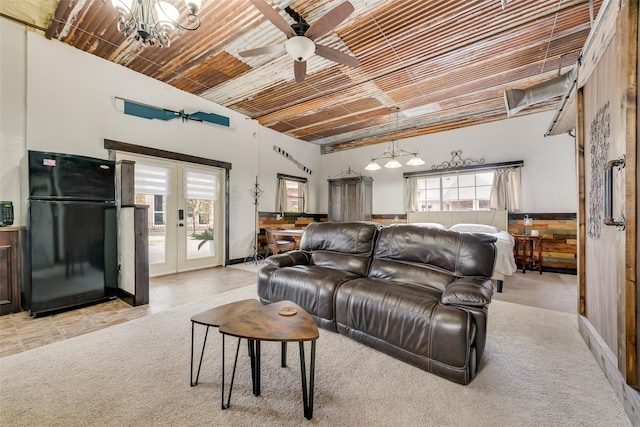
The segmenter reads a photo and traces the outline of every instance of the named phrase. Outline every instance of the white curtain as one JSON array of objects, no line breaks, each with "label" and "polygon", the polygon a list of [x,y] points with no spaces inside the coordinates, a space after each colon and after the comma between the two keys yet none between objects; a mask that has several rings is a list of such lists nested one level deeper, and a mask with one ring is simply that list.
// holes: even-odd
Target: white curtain
[{"label": "white curtain", "polygon": [[410,177],[405,179],[404,192],[405,212],[414,212],[418,210],[418,192],[417,177]]},{"label": "white curtain", "polygon": [[507,210],[511,212],[520,211],[522,207],[522,200],[521,179],[520,168],[504,168],[495,170],[494,175],[490,198],[490,208],[493,210]]},{"label": "white curtain", "polygon": [[308,198],[309,190],[309,186],[308,182],[305,182],[302,187],[302,191],[303,203],[302,212],[305,213],[309,211],[309,205]]},{"label": "white curtain", "polygon": [[278,212],[287,212],[287,194],[286,179],[282,178],[278,178],[278,185],[276,199],[276,208]]}]

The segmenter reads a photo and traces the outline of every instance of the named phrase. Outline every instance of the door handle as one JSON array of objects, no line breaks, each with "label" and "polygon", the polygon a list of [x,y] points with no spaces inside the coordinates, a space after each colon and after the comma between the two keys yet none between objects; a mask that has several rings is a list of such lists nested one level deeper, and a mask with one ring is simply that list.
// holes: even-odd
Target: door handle
[{"label": "door handle", "polygon": [[182,223],[177,224],[180,226],[178,227],[184,227],[184,224]]},{"label": "door handle", "polygon": [[613,169],[614,167],[620,170],[626,166],[626,158],[624,155],[618,159],[607,162],[604,168],[604,216],[603,221],[606,226],[614,226],[619,230],[625,230],[626,225],[624,215],[622,215],[616,219],[613,218]]}]

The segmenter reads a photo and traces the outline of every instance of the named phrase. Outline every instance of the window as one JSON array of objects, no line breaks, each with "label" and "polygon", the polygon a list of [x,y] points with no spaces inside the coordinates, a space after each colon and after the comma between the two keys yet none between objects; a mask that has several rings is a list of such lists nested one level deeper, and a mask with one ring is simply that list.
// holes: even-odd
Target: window
[{"label": "window", "polygon": [[300,178],[279,174],[278,177],[279,180],[277,209],[281,212],[290,212],[301,213],[305,212],[305,199],[308,186],[306,178]]},{"label": "window", "polygon": [[165,225],[165,198],[161,195],[154,195],[153,211],[154,225]]},{"label": "window", "polygon": [[304,183],[298,181],[286,180],[286,212],[300,212],[299,206],[303,206],[304,202]]},{"label": "window", "polygon": [[150,229],[165,227],[166,217],[166,198],[170,193],[170,170],[168,167],[140,162],[136,162],[135,169],[135,191],[137,203],[151,205],[152,207],[149,212],[151,216],[149,225]]},{"label": "window", "polygon": [[478,172],[455,173],[438,175],[422,176],[416,177],[418,190],[418,211],[447,211],[470,210],[490,210],[490,197],[494,171],[483,170]]}]

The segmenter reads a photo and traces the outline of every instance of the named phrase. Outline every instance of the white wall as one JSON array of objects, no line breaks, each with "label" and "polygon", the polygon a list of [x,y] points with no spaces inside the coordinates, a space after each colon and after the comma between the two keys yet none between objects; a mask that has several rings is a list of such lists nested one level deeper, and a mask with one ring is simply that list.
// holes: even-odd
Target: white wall
[{"label": "white wall", "polygon": [[[577,211],[577,183],[575,162],[574,139],[567,135],[544,137],[554,113],[548,112],[518,117],[440,133],[416,137],[399,141],[400,148],[409,151],[419,150],[426,164],[421,166],[404,166],[398,169],[381,169],[377,171],[364,170],[370,159],[382,153],[388,147],[386,143],[322,156],[322,176],[324,180],[338,175],[349,167],[364,175],[373,176],[373,214],[403,214],[403,172],[431,169],[432,165],[451,160],[451,150],[462,150],[462,157],[476,160],[482,158],[488,163],[524,160],[524,166],[521,171],[523,192],[523,212],[539,212],[556,213]],[[327,212],[327,185],[322,188],[320,211]]]},{"label": "white wall", "polygon": [[20,162],[24,154],[26,141],[26,101],[25,97],[26,85],[26,35],[23,27],[0,18],[0,200],[13,201],[15,214],[17,220],[13,225],[19,225],[24,209],[20,202],[21,189]]}]

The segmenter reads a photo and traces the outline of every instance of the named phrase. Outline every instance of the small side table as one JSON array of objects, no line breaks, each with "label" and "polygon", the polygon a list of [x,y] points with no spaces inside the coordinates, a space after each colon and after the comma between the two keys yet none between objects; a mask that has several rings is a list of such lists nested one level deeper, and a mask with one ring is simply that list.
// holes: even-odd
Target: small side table
[{"label": "small side table", "polygon": [[515,241],[514,250],[514,256],[516,265],[522,267],[522,273],[525,273],[527,268],[534,270],[536,267],[541,275],[542,273],[542,240],[541,236],[514,234]]},{"label": "small side table", "polygon": [[[191,357],[190,380],[190,385],[195,387],[198,383],[199,377],[209,330],[210,326],[217,328],[229,318],[239,315],[261,306],[259,301],[251,299],[252,300],[244,300],[213,308],[195,315],[191,319],[192,324],[191,337]],[[195,324],[206,326],[200,359],[198,366],[197,374],[194,381],[193,375],[194,365],[194,350]]]},{"label": "small side table", "polygon": [[[284,357],[285,346],[287,342],[299,342],[304,417],[308,419],[312,419],[313,411],[316,342],[319,337],[318,327],[312,317],[299,306],[290,301],[280,301],[275,303],[261,306],[235,316],[230,316],[224,323],[219,326],[219,331],[222,335],[222,410],[229,408],[237,363],[239,344],[236,351],[227,402],[224,401],[225,378],[225,335],[233,336],[240,339],[245,338],[250,342],[250,354],[254,395],[260,395],[260,342],[265,341],[281,342]],[[309,382],[307,377],[304,346],[304,341],[310,341],[310,355]],[[283,315],[287,310],[290,314]]]}]

